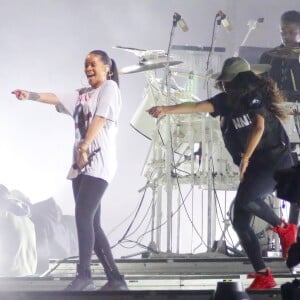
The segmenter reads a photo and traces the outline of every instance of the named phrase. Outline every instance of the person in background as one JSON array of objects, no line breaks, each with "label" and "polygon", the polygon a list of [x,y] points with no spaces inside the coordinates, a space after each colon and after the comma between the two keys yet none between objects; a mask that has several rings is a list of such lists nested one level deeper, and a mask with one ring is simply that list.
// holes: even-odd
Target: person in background
[{"label": "person in background", "polygon": [[30,217],[30,207],[25,202],[14,199],[13,194],[2,184],[0,184],[0,254],[1,252],[0,261],[0,276],[12,277],[19,276],[31,276],[35,274],[37,267],[37,261],[38,259],[37,254],[36,241],[35,226]]},{"label": "person in background", "polygon": [[[299,58],[300,52],[300,11],[291,10],[285,12],[281,15],[280,26],[280,31],[282,43],[278,46],[266,52],[264,52],[260,58],[260,63],[265,64],[270,64],[271,68],[267,74],[267,76],[273,79],[276,83],[278,87],[286,97],[286,101],[293,102],[300,102],[300,62]],[[289,222],[298,225],[299,219],[299,206],[291,203],[289,217]],[[299,107],[293,112],[290,113],[294,115],[289,116],[291,125],[295,123],[296,130],[300,139],[300,131]],[[299,162],[297,152],[293,152],[293,158],[295,163]]]},{"label": "person in background", "polygon": [[247,290],[266,289],[273,288],[276,284],[271,271],[265,264],[260,249],[258,239],[250,224],[253,216],[257,216],[271,225],[274,232],[278,233],[281,244],[283,257],[286,258],[289,247],[296,241],[296,225],[287,223],[276,215],[272,209],[264,200],[266,195],[272,193],[276,183],[273,177],[274,171],[291,166],[292,162],[289,139],[279,119],[285,117],[284,112],[275,104],[283,100],[273,81],[260,77],[255,74],[262,73],[268,69],[268,65],[251,66],[247,61],[239,57],[225,59],[221,73],[216,76],[217,86],[223,91],[208,100],[197,102],[188,102],[176,105],[151,107],[147,112],[155,118],[170,114],[185,114],[207,112],[216,117],[220,117],[221,129],[225,145],[235,164],[239,165],[240,175],[240,181],[235,198],[233,217],[233,226],[246,253],[255,271],[253,275],[254,279]]},{"label": "person in background", "polygon": [[287,99],[287,101],[294,102],[299,99],[300,83],[300,66],[299,57],[300,51],[300,12],[292,10],[284,12],[281,17],[280,31],[282,43],[278,46],[262,54],[260,58],[260,63],[265,64],[270,64],[271,68],[268,73],[268,76],[272,78],[277,84],[279,89],[283,92]]},{"label": "person in background", "polygon": [[121,106],[121,99],[117,68],[114,60],[109,57],[107,53],[101,50],[93,50],[85,57],[85,73],[89,84],[89,88],[83,88],[69,94],[51,93],[39,93],[18,89],[11,92],[20,100],[30,100],[55,105],[58,112],[65,113],[72,117],[75,123],[75,140],[73,152],[73,163],[68,175],[68,179],[72,180],[72,185],[75,202],[75,216],[77,229],[79,252],[79,262],[77,266],[77,274],[70,284],[66,287],[66,291],[76,291],[94,289],[91,273],[91,259],[93,250],[102,264],[108,280],[101,290],[128,290],[126,282],[115,264],[108,241],[100,223],[101,199],[116,171],[116,137]]}]

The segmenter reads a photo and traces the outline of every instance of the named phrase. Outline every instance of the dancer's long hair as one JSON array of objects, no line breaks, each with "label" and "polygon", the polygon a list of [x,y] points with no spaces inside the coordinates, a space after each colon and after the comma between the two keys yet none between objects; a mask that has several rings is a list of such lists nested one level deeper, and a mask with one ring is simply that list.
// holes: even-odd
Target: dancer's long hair
[{"label": "dancer's long hair", "polygon": [[272,79],[268,78],[261,77],[257,75],[251,71],[246,71],[238,74],[232,81],[228,82],[217,82],[216,87],[226,92],[228,95],[233,108],[236,109],[249,109],[249,102],[254,99],[262,101],[267,109],[275,114],[279,118],[284,120],[287,116],[286,112],[277,104],[287,100],[282,93],[281,93],[276,84]]}]

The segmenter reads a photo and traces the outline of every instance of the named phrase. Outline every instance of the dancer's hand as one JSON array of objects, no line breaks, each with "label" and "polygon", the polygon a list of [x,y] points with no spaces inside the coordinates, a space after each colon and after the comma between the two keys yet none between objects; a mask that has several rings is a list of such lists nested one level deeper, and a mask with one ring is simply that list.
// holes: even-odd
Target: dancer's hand
[{"label": "dancer's hand", "polygon": [[86,166],[89,162],[88,155],[88,146],[85,145],[87,144],[80,143],[77,149],[76,164],[79,170],[80,170]]},{"label": "dancer's hand", "polygon": [[17,89],[11,92],[11,93],[15,95],[18,100],[28,100],[29,98],[29,96],[30,92],[25,90]]},{"label": "dancer's hand", "polygon": [[162,116],[166,114],[166,106],[155,106],[147,110],[147,111],[152,117],[157,118]]}]

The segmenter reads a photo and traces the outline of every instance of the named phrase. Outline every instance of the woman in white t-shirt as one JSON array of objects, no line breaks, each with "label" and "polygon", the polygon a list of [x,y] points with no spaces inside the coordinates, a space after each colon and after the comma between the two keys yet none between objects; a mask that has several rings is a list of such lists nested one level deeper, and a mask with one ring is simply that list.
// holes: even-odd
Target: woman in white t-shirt
[{"label": "woman in white t-shirt", "polygon": [[78,237],[79,253],[79,262],[76,276],[65,290],[75,291],[93,289],[94,287],[90,268],[93,249],[104,268],[108,281],[101,289],[106,290],[127,290],[127,286],[123,276],[119,272],[113,258],[109,244],[100,224],[101,199],[116,170],[116,138],[121,101],[117,68],[115,62],[103,50],[94,50],[88,54],[85,60],[85,71],[90,87],[81,89],[69,94],[51,93],[38,93],[17,89],[12,92],[20,100],[30,100],[55,105],[58,112],[66,113],[74,119],[75,125],[75,139],[73,155],[73,164],[68,175],[68,179],[72,180],[72,184],[75,203],[75,213]]}]

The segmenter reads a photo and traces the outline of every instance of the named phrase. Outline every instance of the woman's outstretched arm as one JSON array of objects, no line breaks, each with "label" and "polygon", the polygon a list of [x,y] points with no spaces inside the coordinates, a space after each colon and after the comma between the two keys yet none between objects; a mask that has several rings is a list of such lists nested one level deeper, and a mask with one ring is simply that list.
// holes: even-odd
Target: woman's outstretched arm
[{"label": "woman's outstretched arm", "polygon": [[11,93],[14,94],[18,100],[30,100],[39,102],[44,103],[55,105],[59,104],[59,100],[55,94],[51,93],[38,93],[24,90],[18,89],[15,90]]},{"label": "woman's outstretched arm", "polygon": [[160,117],[167,114],[185,114],[203,112],[214,112],[214,108],[212,104],[208,101],[201,101],[199,102],[187,102],[175,105],[165,106],[155,106],[147,110],[148,113],[152,116],[156,118]]}]

